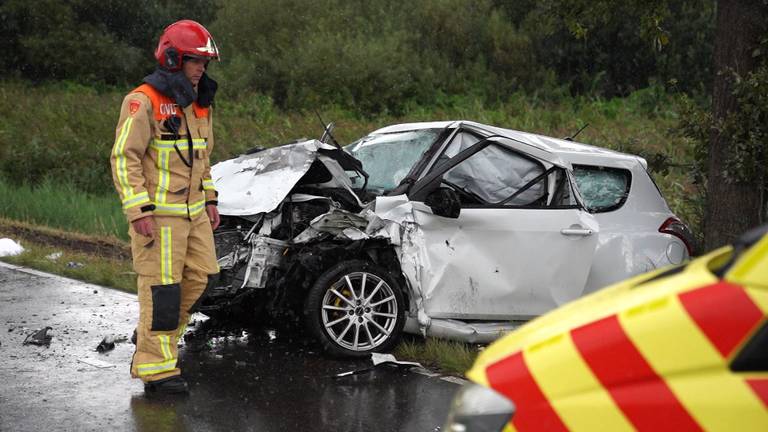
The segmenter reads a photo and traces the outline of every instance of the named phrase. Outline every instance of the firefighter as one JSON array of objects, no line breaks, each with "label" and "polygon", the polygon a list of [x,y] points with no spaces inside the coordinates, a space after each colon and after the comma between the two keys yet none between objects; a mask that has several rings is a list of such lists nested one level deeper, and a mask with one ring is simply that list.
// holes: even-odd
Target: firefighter
[{"label": "firefighter", "polygon": [[128,220],[134,269],[138,276],[139,320],[136,333],[136,347],[131,364],[131,376],[142,379],[146,393],[183,393],[189,390],[177,364],[177,342],[184,332],[189,315],[206,288],[218,273],[212,231],[218,226],[217,195],[211,179],[209,156],[213,148],[212,105],[217,85],[206,73],[208,62],[219,59],[218,49],[209,32],[196,21],[182,20],[168,26],[161,35],[155,54],[159,67],[144,79],[143,83],[124,98],[116,131],[116,137],[111,156],[112,178]]}]

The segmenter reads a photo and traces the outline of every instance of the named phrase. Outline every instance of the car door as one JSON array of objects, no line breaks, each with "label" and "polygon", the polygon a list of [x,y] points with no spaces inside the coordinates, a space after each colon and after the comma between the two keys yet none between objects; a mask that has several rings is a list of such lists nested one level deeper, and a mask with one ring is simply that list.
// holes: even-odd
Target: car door
[{"label": "car door", "polygon": [[460,215],[454,219],[425,212],[416,212],[415,219],[425,244],[422,260],[426,264],[420,282],[426,314],[434,318],[485,319],[525,319],[539,315],[582,294],[597,241],[598,225],[594,218],[580,207],[573,190],[573,182],[567,166],[554,155],[519,142],[499,137],[484,138],[467,131],[455,135],[429,173],[414,184],[408,196],[413,200],[422,202],[439,187],[454,190],[461,201]]}]

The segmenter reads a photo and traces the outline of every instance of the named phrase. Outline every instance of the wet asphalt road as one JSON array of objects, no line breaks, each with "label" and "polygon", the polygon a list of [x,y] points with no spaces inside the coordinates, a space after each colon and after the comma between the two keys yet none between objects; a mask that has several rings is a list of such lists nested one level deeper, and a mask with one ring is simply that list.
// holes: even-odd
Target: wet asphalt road
[{"label": "wet asphalt road", "polygon": [[[105,335],[130,336],[139,309],[135,296],[105,288],[24,269],[14,269],[0,262],[0,431],[105,430],[123,431],[439,431],[452,397],[458,386],[443,379],[383,366],[366,373],[334,379],[336,373],[370,367],[370,360],[344,361],[325,358],[308,345],[260,331],[252,333],[240,332],[217,336],[202,345],[196,344],[180,348],[180,366],[191,387],[191,395],[184,397],[149,398],[144,395],[142,383],[129,377],[129,363],[134,347],[128,342],[117,343],[114,350],[101,354],[94,350]],[[44,326],[51,326],[53,338],[49,348],[22,344],[26,335]]]}]

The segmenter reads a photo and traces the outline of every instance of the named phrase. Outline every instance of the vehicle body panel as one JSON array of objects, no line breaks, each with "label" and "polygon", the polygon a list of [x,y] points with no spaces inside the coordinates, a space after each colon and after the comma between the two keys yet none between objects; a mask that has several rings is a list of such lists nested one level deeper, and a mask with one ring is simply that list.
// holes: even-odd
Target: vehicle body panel
[{"label": "vehicle body panel", "polygon": [[762,240],[734,260],[732,247],[721,248],[682,267],[655,271],[638,276],[582,298],[536,319],[496,342],[483,351],[467,375],[471,380],[494,389],[512,400],[517,408],[511,424],[518,431],[536,429],[548,424],[550,429],[591,430],[677,429],[682,430],[766,430],[768,426],[768,364],[753,361],[745,367],[737,364],[749,356],[754,360],[766,357],[766,319],[768,315],[768,236],[763,236]]},{"label": "vehicle body panel", "polygon": [[224,215],[239,216],[249,216],[272,211],[282,203],[299,180],[306,175],[315,160],[320,159],[334,176],[322,186],[351,188],[351,183],[338,164],[317,152],[321,150],[334,150],[334,147],[315,140],[302,142],[278,147],[242,156],[215,164],[212,168],[212,176],[217,190],[225,191],[219,199],[219,212]]},{"label": "vehicle body panel", "polygon": [[[591,215],[576,209],[540,211],[535,218],[531,217],[532,209],[465,208],[456,220],[424,213],[417,213],[416,224],[423,233],[427,268],[421,281],[425,297],[425,310],[428,315],[435,318],[463,318],[496,320],[529,319],[580,296],[592,261],[598,229]],[[594,236],[565,236],[560,231],[569,227],[584,227],[594,230]]]},{"label": "vehicle body panel", "polygon": [[598,154],[586,156],[581,153],[569,152],[566,157],[575,165],[608,167],[626,170],[631,173],[631,191],[623,205],[615,210],[593,214],[601,227],[595,261],[600,262],[610,262],[614,264],[591,269],[585,292],[591,292],[620,280],[629,275],[639,274],[668,265],[680,264],[689,257],[685,244],[677,237],[659,232],[659,227],[673,214],[646,171],[644,161],[638,157],[620,158]]}]

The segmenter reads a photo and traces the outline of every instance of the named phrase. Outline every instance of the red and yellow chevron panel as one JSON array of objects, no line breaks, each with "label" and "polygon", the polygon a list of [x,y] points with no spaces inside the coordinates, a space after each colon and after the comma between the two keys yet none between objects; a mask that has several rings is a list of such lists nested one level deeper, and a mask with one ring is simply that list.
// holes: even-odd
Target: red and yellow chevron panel
[{"label": "red and yellow chevron panel", "polygon": [[768,378],[763,379],[747,379],[747,382],[751,387],[756,394],[763,402],[768,409]]},{"label": "red and yellow chevron panel", "polygon": [[699,426],[677,399],[662,377],[654,371],[624,331],[617,316],[612,316],[574,330],[571,335],[578,350],[602,385],[610,394],[614,402],[638,430],[660,431],[665,430],[700,430]]},{"label": "red and yellow chevron panel", "polygon": [[681,294],[680,298],[686,310],[700,328],[723,356],[727,358],[747,335],[763,319],[763,313],[748,296],[743,288],[727,282],[723,282],[700,288]]},{"label": "red and yellow chevron panel", "polygon": [[523,359],[523,353],[518,353],[491,366],[487,370],[488,379],[492,382],[501,383],[496,389],[515,403],[517,411],[514,422],[520,430],[528,430],[538,428],[549,431],[566,431],[568,430],[550,404],[548,399],[542,392]]},{"label": "red and yellow chevron panel", "polygon": [[742,345],[764,322],[768,313],[768,292],[747,290],[733,283],[718,282],[645,302],[531,345],[489,365],[484,371],[488,385],[510,398],[516,405],[515,415],[505,430],[526,431],[591,430],[689,431],[708,430],[768,431],[768,372],[734,373],[727,366]]}]

